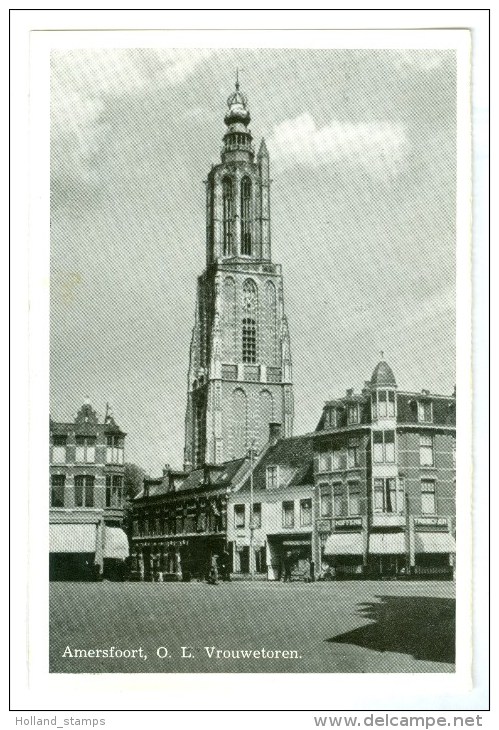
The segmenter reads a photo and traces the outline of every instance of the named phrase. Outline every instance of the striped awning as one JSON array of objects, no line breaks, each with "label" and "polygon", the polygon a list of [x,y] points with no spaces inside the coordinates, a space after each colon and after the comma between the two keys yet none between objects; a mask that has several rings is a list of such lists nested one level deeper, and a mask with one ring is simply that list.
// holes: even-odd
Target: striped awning
[{"label": "striped awning", "polygon": [[341,533],[339,532],[330,534],[327,538],[324,551],[324,555],[328,556],[341,555],[363,555],[363,544],[362,533],[358,532],[354,533]]},{"label": "striped awning", "polygon": [[415,553],[445,553],[455,553],[456,549],[455,541],[451,534],[447,532],[422,532],[418,533],[415,533]]},{"label": "striped awning", "polygon": [[104,558],[111,558],[125,560],[129,555],[129,549],[128,540],[125,532],[120,527],[111,527],[105,526]]},{"label": "striped awning", "polygon": [[96,548],[97,529],[96,524],[51,524],[49,532],[49,549],[51,553],[96,553]]},{"label": "striped awning", "polygon": [[403,554],[406,552],[405,533],[401,532],[395,533],[371,533],[369,537],[369,553],[374,555],[395,554]]}]

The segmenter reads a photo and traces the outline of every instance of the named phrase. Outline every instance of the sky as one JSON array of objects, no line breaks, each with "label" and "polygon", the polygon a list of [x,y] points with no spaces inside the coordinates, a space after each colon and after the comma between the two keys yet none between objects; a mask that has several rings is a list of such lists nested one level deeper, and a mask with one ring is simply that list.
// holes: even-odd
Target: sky
[{"label": "sky", "polygon": [[153,49],[80,49],[53,52],[51,66],[51,240],[50,395],[52,419],[71,420],[87,396],[101,417],[109,402],[117,422],[126,433],[126,458],[156,476],[165,463],[182,466],[189,346],[195,311],[196,279],[205,266],[205,196],[203,183],[212,164],[220,160],[227,97],[233,91],[236,67],[251,110],[251,129],[257,150],[263,136],[270,153],[272,259],[282,264],[293,361],[296,434],[314,431],[325,400],[343,395],[347,387],[360,390],[384,352],[401,389],[451,394],[455,381],[455,265],[456,85],[454,52],[441,50]]}]

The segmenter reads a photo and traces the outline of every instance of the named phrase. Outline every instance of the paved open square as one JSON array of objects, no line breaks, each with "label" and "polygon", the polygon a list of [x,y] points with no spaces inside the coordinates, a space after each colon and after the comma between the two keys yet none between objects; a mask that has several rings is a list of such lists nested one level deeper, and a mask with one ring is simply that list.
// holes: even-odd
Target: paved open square
[{"label": "paved open square", "polygon": [[51,583],[50,671],[75,673],[122,672],[453,672],[455,657],[455,613],[454,584],[450,582],[381,582],[272,583],[268,582],[232,582],[213,586],[201,583]]}]

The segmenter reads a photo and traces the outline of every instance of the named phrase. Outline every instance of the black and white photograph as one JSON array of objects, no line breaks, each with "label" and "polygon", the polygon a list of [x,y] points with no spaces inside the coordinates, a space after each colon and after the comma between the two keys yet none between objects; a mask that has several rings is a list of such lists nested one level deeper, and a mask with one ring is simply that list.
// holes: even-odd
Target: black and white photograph
[{"label": "black and white photograph", "polygon": [[36,578],[47,587],[47,681],[63,682],[123,676],[122,692],[136,681],[203,683],[222,687],[234,675],[271,675],[318,677],[330,675],[340,683],[375,675],[378,688],[395,676],[415,682],[412,689],[471,681],[471,310],[469,32],[464,30],[388,31],[383,37],[336,34],[329,43],[274,42],[227,30],[185,43],[172,32],[134,40],[132,32],[115,43],[106,35],[65,32],[44,47],[47,116],[38,134],[48,142],[47,272],[47,374],[44,452],[46,508],[37,513],[45,539],[29,548],[43,553],[46,568]]}]

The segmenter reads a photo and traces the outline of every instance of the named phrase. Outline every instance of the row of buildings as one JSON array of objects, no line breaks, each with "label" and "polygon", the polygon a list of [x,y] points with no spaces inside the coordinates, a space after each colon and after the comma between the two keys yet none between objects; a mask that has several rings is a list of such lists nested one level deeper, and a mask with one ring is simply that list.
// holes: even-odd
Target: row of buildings
[{"label": "row of buildings", "polygon": [[[147,478],[131,507],[130,576],[144,581],[204,577],[214,555],[227,565],[232,575],[257,575],[277,581],[290,566],[295,577],[390,575],[451,575],[455,550],[455,396],[401,391],[383,356],[362,389],[326,402],[315,432],[293,437],[294,402],[290,335],[285,311],[282,267],[271,258],[270,158],[263,139],[255,157],[247,99],[237,85],[227,102],[221,162],[212,166],[206,180],[206,268],[199,278],[189,364],[183,469],[174,471],[168,465],[157,479]],[[72,424],[51,423],[51,542],[53,574],[68,572],[68,565],[89,567],[100,574],[126,553],[120,522],[123,506],[123,434],[108,413],[100,425],[94,411],[86,403]]]},{"label": "row of buildings", "polygon": [[286,560],[291,562],[293,576],[319,578],[328,575],[347,577],[419,575],[440,577],[453,575],[455,548],[455,394],[448,396],[398,391],[390,366],[381,360],[359,395],[349,390],[345,396],[326,403],[315,432],[299,436],[282,437],[281,423],[270,423],[268,442],[257,454],[250,448],[245,456],[218,464],[207,464],[188,473],[165,468],[161,479],[145,479],[143,491],[134,499],[131,541],[132,576],[143,581],[205,577],[213,555],[227,555],[232,576],[254,574],[270,580],[282,579]]}]

